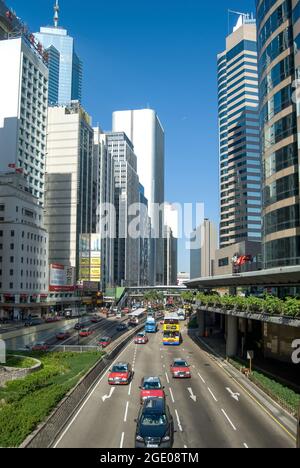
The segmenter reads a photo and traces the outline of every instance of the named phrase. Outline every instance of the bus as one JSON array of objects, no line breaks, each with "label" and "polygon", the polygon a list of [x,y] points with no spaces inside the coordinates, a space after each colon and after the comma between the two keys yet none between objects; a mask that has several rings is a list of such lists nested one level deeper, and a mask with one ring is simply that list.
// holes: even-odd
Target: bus
[{"label": "bus", "polygon": [[129,326],[137,326],[144,322],[146,318],[146,309],[138,309],[133,312],[129,314],[128,315],[129,322]]},{"label": "bus", "polygon": [[180,345],[182,340],[180,330],[180,326],[178,316],[167,316],[164,321],[163,330],[163,345],[166,346],[178,346]]}]

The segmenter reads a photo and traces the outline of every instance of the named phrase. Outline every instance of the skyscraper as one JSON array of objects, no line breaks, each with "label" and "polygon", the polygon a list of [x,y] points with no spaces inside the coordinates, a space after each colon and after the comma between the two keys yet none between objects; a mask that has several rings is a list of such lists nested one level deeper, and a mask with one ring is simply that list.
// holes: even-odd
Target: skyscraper
[{"label": "skyscraper", "polygon": [[32,37],[21,32],[18,38],[0,41],[0,146],[1,150],[0,165],[0,171],[7,171],[9,166],[23,172],[27,177],[30,192],[38,199],[42,206],[44,202],[46,151],[47,119],[48,97],[48,79],[49,73],[42,50],[38,48]]},{"label": "skyscraper", "polygon": [[120,286],[137,286],[139,283],[139,239],[129,235],[129,226],[132,219],[129,212],[131,206],[139,203],[139,179],[137,173],[137,159],[131,142],[123,132],[106,133],[106,143],[108,150],[112,157],[114,162],[115,205],[116,213],[114,261],[114,279],[116,284]]},{"label": "skyscraper", "polygon": [[94,156],[93,152],[94,136],[90,118],[78,103],[74,103],[68,106],[50,107],[48,115],[47,166],[47,181],[45,225],[49,233],[49,264],[57,263],[67,267],[77,268],[77,280],[81,280],[80,263],[80,245],[83,235],[90,235],[93,231],[93,160]]},{"label": "skyscraper", "polygon": [[113,113],[113,132],[125,132],[133,144],[135,153],[137,156],[137,170],[141,183],[145,189],[145,195],[148,200],[152,229],[156,238],[152,240],[151,263],[151,282],[154,284],[162,284],[164,275],[163,234],[163,209],[159,214],[155,205],[162,205],[164,202],[164,169],[165,165],[164,160],[165,156],[164,139],[164,131],[157,114],[154,110],[148,109],[143,109],[139,110],[118,111]]},{"label": "skyscraper", "polygon": [[257,45],[255,20],[246,15],[241,15],[232,33],[226,38],[226,50],[218,55],[218,72],[220,155],[220,202],[221,206],[220,243],[221,248],[245,241],[261,241],[261,165],[259,131],[258,99]]},{"label": "skyscraper", "polygon": [[214,274],[214,264],[218,244],[217,239],[217,230],[215,224],[206,218],[203,223],[198,228],[193,231],[191,238],[190,263],[190,275],[191,279],[203,278],[211,276]]},{"label": "skyscraper", "polygon": [[[82,95],[82,63],[75,51],[74,39],[69,35],[67,30],[58,26],[59,18],[59,9],[58,0],[56,0],[54,20],[54,27],[41,27],[39,33],[35,33],[36,39],[42,43],[45,49],[49,49],[52,45],[60,54],[59,65],[59,74],[55,73],[50,74],[50,78],[54,83],[50,83],[50,89],[58,87],[58,102],[50,102],[51,94],[49,97],[50,104],[68,104],[72,101],[81,101]],[[55,57],[50,52],[49,59],[49,65],[50,69],[57,66],[57,57]],[[52,60],[54,60],[54,64],[52,66]]]},{"label": "skyscraper", "polygon": [[260,94],[260,114],[263,167],[263,258],[265,268],[269,268],[296,265],[300,265],[300,233],[299,210],[299,142],[300,120],[299,91],[294,94],[294,80],[299,80],[300,76],[300,2],[295,0],[269,1],[257,0],[259,82]]}]

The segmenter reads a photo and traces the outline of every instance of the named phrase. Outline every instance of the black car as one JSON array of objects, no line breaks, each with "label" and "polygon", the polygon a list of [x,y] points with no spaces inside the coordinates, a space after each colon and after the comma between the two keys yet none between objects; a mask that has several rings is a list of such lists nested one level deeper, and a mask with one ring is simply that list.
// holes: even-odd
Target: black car
[{"label": "black car", "polygon": [[172,448],[174,441],[174,421],[169,409],[164,399],[156,398],[148,398],[145,402],[143,407],[140,412],[137,421],[136,419],[137,425],[135,441],[135,448]]},{"label": "black car", "polygon": [[78,331],[83,330],[85,327],[86,326],[82,323],[77,323],[76,325],[75,323],[74,329]]},{"label": "black car", "polygon": [[119,332],[123,331],[127,331],[128,330],[128,326],[125,324],[120,324],[119,326],[118,324],[117,331]]}]

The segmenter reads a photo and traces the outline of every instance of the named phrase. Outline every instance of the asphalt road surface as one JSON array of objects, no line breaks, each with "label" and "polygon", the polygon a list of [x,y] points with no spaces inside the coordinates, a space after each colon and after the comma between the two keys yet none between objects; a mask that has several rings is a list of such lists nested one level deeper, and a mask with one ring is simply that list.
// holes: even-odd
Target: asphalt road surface
[{"label": "asphalt road surface", "polygon": [[[184,341],[180,348],[162,347],[162,336],[161,331],[155,335],[149,335],[149,344],[137,346],[132,341],[117,358],[115,362],[130,362],[133,366],[135,374],[131,385],[124,387],[110,387],[107,381],[108,371],[100,378],[97,384],[59,437],[54,446],[61,448],[134,448],[135,439],[136,419],[140,410],[139,387],[143,376],[160,376],[167,395],[167,401],[174,419],[176,429],[174,448],[293,448],[295,443],[291,436],[252,399],[204,352],[183,332]],[[191,366],[192,372],[192,380],[173,380],[170,373],[170,365],[173,359],[180,357],[186,359]]]}]

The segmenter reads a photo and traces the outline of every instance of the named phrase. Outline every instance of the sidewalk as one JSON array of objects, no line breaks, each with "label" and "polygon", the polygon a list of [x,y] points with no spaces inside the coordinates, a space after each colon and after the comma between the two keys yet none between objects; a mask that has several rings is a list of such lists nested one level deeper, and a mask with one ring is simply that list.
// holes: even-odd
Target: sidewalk
[{"label": "sidewalk", "polygon": [[[296,369],[296,366],[285,362],[275,361],[270,359],[266,359],[256,356],[253,362],[253,369],[263,373],[286,386],[290,387],[292,389],[296,392],[300,394],[300,378],[299,365]],[[225,359],[226,357],[226,346],[225,341],[218,335],[206,338],[202,338],[203,343],[208,345],[220,356]],[[246,361],[245,364],[246,367]]]}]

